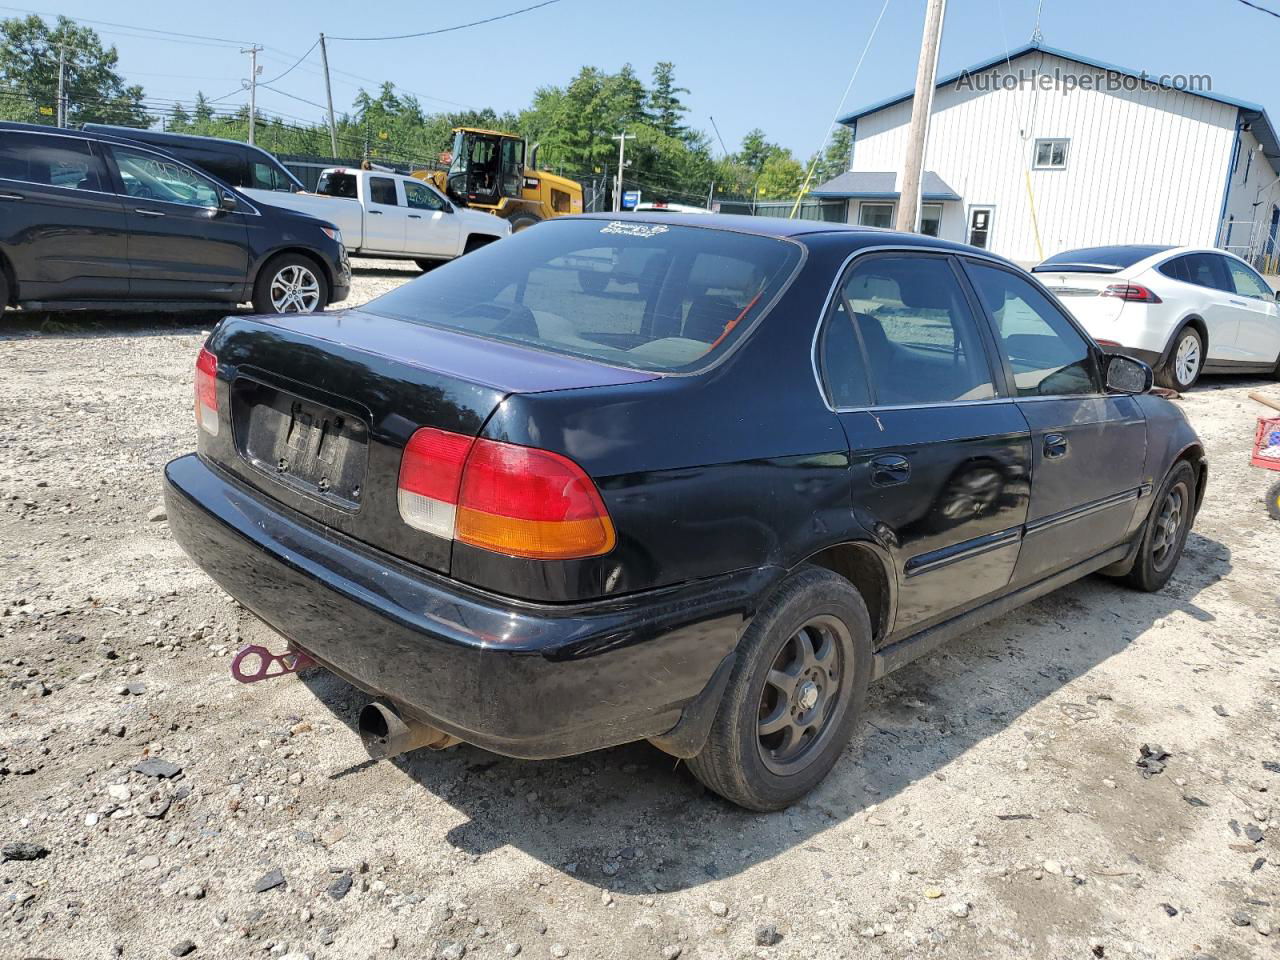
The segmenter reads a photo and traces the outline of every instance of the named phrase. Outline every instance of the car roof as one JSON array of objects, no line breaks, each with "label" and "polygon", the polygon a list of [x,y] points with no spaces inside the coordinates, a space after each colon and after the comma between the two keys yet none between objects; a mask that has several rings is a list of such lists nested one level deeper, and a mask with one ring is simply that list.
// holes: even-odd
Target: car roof
[{"label": "car roof", "polygon": [[[34,124],[11,121],[0,121],[0,130],[20,131],[53,135],[69,136],[124,145],[139,145],[163,153],[163,146],[106,132],[102,129],[94,129],[95,125],[89,125],[90,129],[77,129],[50,125]],[[127,131],[132,128],[119,128]]]},{"label": "car roof", "polygon": [[87,123],[82,127],[85,131],[96,135],[100,134],[119,139],[158,144],[179,144],[190,143],[194,145],[245,151],[271,156],[269,152],[256,145],[218,137],[162,131],[107,124]]}]

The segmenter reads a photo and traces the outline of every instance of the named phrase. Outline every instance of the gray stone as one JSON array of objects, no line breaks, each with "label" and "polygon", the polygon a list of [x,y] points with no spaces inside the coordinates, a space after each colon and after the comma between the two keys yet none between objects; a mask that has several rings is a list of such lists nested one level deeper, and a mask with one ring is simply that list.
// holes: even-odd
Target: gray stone
[{"label": "gray stone", "polygon": [[133,771],[143,775],[161,778],[172,778],[181,772],[182,768],[177,764],[167,760],[152,757],[145,759],[132,766]]},{"label": "gray stone", "polygon": [[756,928],[754,934],[754,941],[757,946],[767,947],[775,945],[782,939],[774,924],[766,924]]},{"label": "gray stone", "polygon": [[32,861],[44,858],[50,853],[49,849],[41,844],[28,842],[17,842],[4,845],[0,850],[0,862],[9,861]]},{"label": "gray stone", "polygon": [[147,518],[149,522],[159,522],[167,520],[167,513],[163,503],[152,508],[148,513]]},{"label": "gray stone", "polygon": [[191,939],[185,939],[170,947],[170,953],[176,957],[184,957],[196,951],[196,945]]},{"label": "gray stone", "polygon": [[466,948],[463,944],[455,942],[448,942],[442,946],[438,953],[440,960],[462,960],[466,953]]},{"label": "gray stone", "polygon": [[349,892],[352,886],[353,880],[352,876],[348,873],[343,873],[334,880],[329,886],[327,890],[328,895],[334,900],[338,901],[344,898]]},{"label": "gray stone", "polygon": [[274,868],[265,874],[258,880],[254,886],[254,891],[258,893],[265,892],[280,887],[286,886],[287,882],[280,868]]}]

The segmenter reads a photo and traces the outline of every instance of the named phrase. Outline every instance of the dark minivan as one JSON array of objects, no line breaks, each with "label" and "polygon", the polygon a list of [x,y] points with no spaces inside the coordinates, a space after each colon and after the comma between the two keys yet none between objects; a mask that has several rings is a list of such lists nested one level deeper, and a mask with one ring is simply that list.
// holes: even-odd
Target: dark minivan
[{"label": "dark minivan", "polygon": [[219,138],[90,123],[83,126],[84,131],[130,140],[157,148],[184,162],[197,168],[240,190],[254,190],[296,192],[304,190],[303,184],[275,157],[259,147],[245,143]]},{"label": "dark minivan", "polygon": [[259,313],[317,312],[348,295],[351,268],[338,229],[308,215],[255,203],[231,187],[154,148],[102,134],[15,123],[0,123],[0,296],[0,305],[45,310],[102,309],[210,309],[251,301]]}]

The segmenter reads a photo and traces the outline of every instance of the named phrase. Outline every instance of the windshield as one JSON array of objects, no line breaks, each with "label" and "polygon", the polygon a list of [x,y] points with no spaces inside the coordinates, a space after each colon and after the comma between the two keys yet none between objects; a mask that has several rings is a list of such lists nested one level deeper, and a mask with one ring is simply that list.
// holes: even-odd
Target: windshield
[{"label": "windshield", "polygon": [[1152,245],[1116,245],[1069,250],[1055,255],[1032,268],[1032,272],[1061,271],[1113,273],[1131,266],[1140,261],[1170,248],[1166,246]]},{"label": "windshield", "polygon": [[800,260],[800,246],[790,241],[718,230],[642,222],[568,219],[547,222],[491,245],[421,277],[370,303],[366,309],[379,314],[645,370],[672,371],[698,368],[743,335],[786,282]]}]

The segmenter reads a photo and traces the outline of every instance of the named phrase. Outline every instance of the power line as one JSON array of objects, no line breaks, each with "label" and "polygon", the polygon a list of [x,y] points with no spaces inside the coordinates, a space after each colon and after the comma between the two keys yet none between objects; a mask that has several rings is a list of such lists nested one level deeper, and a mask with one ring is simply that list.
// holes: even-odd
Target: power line
[{"label": "power line", "polygon": [[[236,40],[197,34],[192,34],[102,20],[79,17],[65,17],[73,22],[84,22],[168,36],[178,38],[217,42],[219,43],[240,45],[249,42],[244,40]],[[64,15],[31,9],[0,5],[0,9],[16,12],[31,14],[43,17],[60,17]]]},{"label": "power line", "polygon": [[1277,18],[1280,18],[1280,13],[1269,9],[1258,4],[1254,3],[1249,0],[1237,0],[1246,6],[1258,11],[1265,13]]},{"label": "power line", "polygon": [[387,36],[341,37],[329,37],[327,39],[345,41],[378,41],[410,39],[443,34],[490,23],[506,19],[560,2],[560,0],[544,0],[539,3],[506,13],[466,23],[448,27],[408,34]]},{"label": "power line", "polygon": [[316,48],[320,43],[318,38],[307,51],[282,73],[268,81],[260,81],[261,85],[267,86],[271,83],[277,82],[285,77],[300,65]]}]

